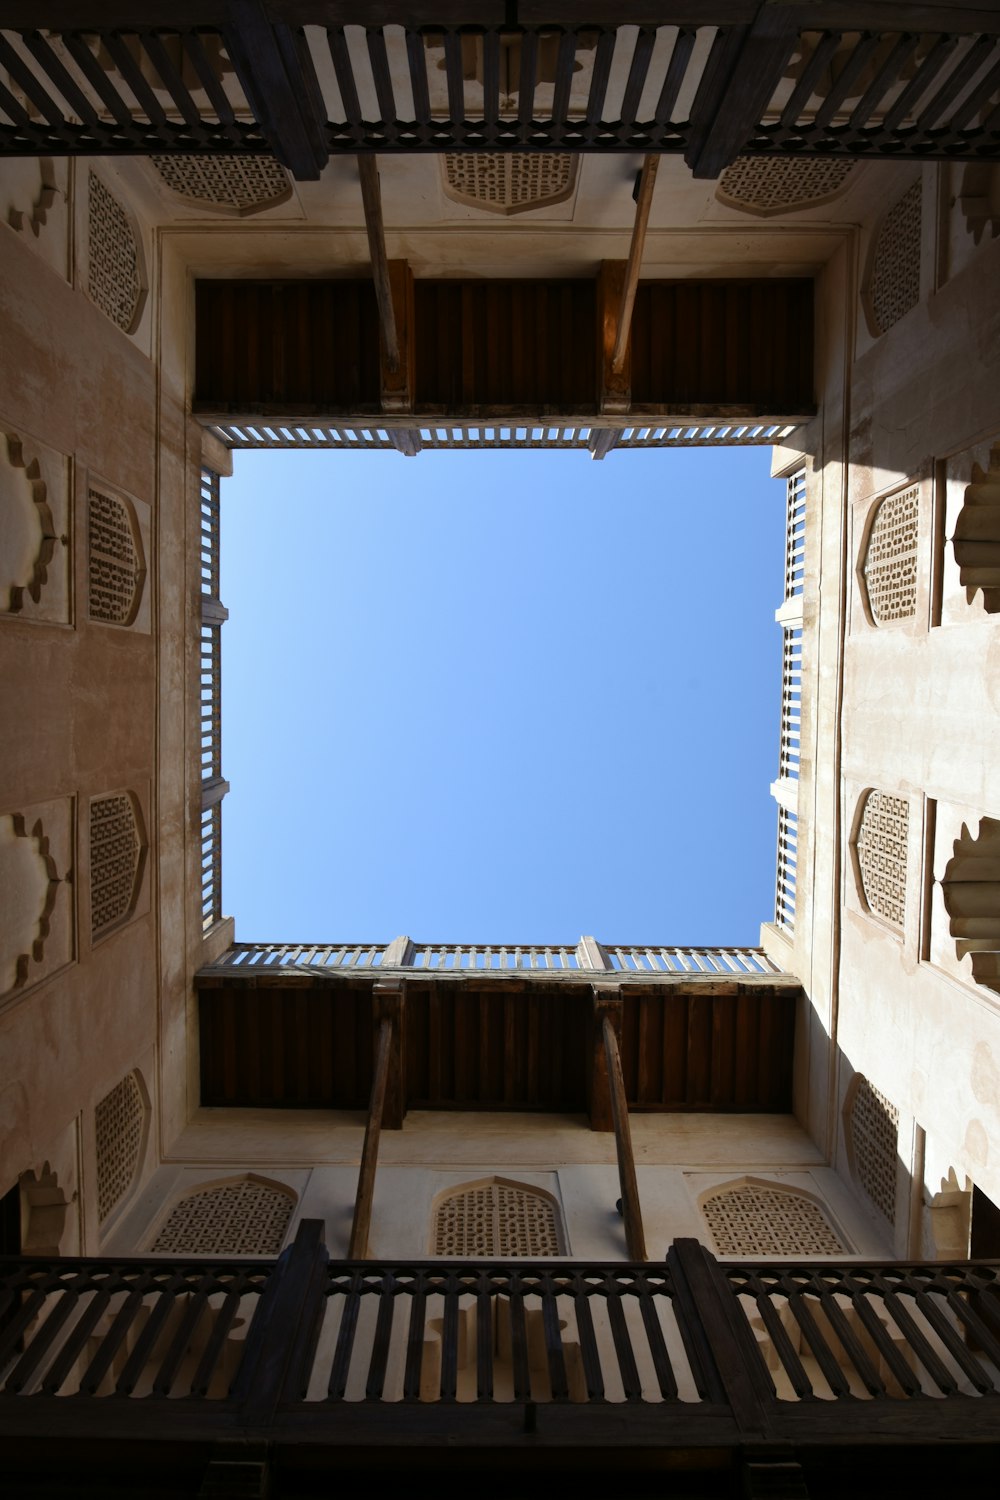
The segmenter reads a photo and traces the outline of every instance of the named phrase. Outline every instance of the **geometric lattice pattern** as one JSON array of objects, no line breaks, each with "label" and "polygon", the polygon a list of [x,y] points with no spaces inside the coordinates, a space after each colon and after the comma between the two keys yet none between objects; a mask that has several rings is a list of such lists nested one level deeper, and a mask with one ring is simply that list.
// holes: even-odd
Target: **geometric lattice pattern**
[{"label": "geometric lattice pattern", "polygon": [[274,159],[264,156],[219,156],[201,157],[193,156],[152,156],[151,161],[167,187],[188,200],[223,210],[233,210],[245,214],[263,210],[287,199],[292,193],[286,172]]},{"label": "geometric lattice pattern", "polygon": [[436,1210],[433,1242],[435,1255],[454,1257],[530,1257],[561,1254],[555,1207],[551,1200],[532,1189],[495,1181],[458,1189],[440,1202]]},{"label": "geometric lattice pattern", "polygon": [[895,1211],[899,1110],[863,1077],[858,1080],[850,1109],[849,1127],[855,1174],[872,1201],[891,1224],[895,1222]]},{"label": "geometric lattice pattern", "polygon": [[869,910],[900,928],[904,926],[907,864],[908,816],[909,808],[907,800],[874,789],[865,794],[862,813],[854,841],[862,895]]},{"label": "geometric lattice pattern", "polygon": [[716,189],[716,199],[732,207],[763,216],[812,207],[838,194],[856,164],[850,161],[818,158],[773,157],[769,158],[740,157],[723,172]]},{"label": "geometric lattice pattern", "polygon": [[128,625],[134,620],[140,602],[145,570],[141,550],[141,542],[130,506],[114,494],[90,488],[88,496],[89,534],[89,614],[92,619],[118,625]]},{"label": "geometric lattice pattern", "polygon": [[145,1127],[146,1110],[143,1093],[136,1074],[130,1072],[96,1106],[95,1115],[97,1159],[98,1218],[103,1221],[132,1185],[139,1167]]},{"label": "geometric lattice pattern", "polygon": [[576,158],[568,154],[483,152],[479,153],[447,153],[444,158],[444,189],[447,196],[469,206],[507,214],[553,205],[566,200],[572,192],[576,173]]},{"label": "geometric lattice pattern", "polygon": [[845,1247],[815,1200],[801,1194],[752,1183],[745,1183],[734,1187],[722,1189],[704,1201],[702,1207],[718,1253],[728,1255],[741,1255],[751,1259],[761,1256],[800,1256],[844,1253]]},{"label": "geometric lattice pattern", "polygon": [[89,176],[88,262],[88,293],[92,301],[124,332],[132,332],[138,319],[143,289],[140,268],[140,250],[127,213],[101,179],[92,170]]},{"label": "geometric lattice pattern", "polygon": [[917,570],[919,535],[919,486],[889,496],[879,503],[868,537],[863,568],[863,575],[870,614],[876,625],[914,616],[916,612]]},{"label": "geometric lattice pattern", "polygon": [[884,333],[920,301],[920,259],[922,187],[919,179],[885,216],[877,237],[867,289],[867,301],[875,334]]},{"label": "geometric lattice pattern", "polygon": [[151,1247],[153,1251],[184,1255],[209,1254],[263,1256],[276,1255],[280,1252],[295,1204],[294,1196],[276,1186],[246,1178],[189,1194],[174,1206]]},{"label": "geometric lattice pattern", "polygon": [[135,901],[143,847],[133,799],[129,793],[121,792],[93,800],[90,805],[91,929],[95,937],[127,917]]}]

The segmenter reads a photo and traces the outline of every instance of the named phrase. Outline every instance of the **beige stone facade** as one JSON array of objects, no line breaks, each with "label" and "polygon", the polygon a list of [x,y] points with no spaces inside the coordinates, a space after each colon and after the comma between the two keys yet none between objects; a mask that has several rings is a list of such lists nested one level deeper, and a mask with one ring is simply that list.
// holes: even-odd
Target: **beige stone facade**
[{"label": "beige stone facade", "polygon": [[[47,175],[31,161],[5,167],[0,276],[4,338],[0,373],[6,600],[0,631],[6,710],[3,722],[3,1191],[53,1171],[67,1202],[59,1248],[148,1250],[172,1205],[204,1183],[264,1177],[295,1197],[287,1230],[303,1215],[324,1218],[331,1247],[346,1241],[362,1121],[200,1109],[194,972],[231,940],[228,921],[203,932],[199,912],[199,785],[196,737],[199,470],[226,463],[192,413],[195,277],[359,275],[368,263],[356,169],[337,161],[318,183],[272,184],[248,217],[242,177],[217,201],[147,162],[57,162],[44,216],[37,210]],[[812,276],[817,291],[817,416],[774,451],[776,474],[805,473],[804,585],[781,609],[783,627],[801,629],[801,740],[799,770],[775,786],[785,816],[798,820],[794,919],[764,925],[766,952],[805,986],[796,1035],[795,1120],[761,1117],[736,1129],[724,1117],[644,1116],[634,1120],[640,1192],[652,1254],[679,1234],[709,1238],[702,1202],[720,1182],[777,1182],[823,1207],[847,1253],[935,1253],[940,1196],[979,1190],[1000,1202],[1000,1096],[994,823],[1000,816],[1000,625],[981,563],[962,567],[952,538],[996,467],[1000,247],[967,228],[958,166],[863,164],[824,185],[805,174],[800,202],[766,183],[766,217],[744,213],[750,179],[719,194],[669,158],[662,163],[643,259],[643,276]],[[413,1117],[383,1144],[372,1233],[373,1254],[428,1253],[433,1201],[449,1185],[499,1176],[552,1194],[571,1254],[623,1256],[612,1149],[573,1119]],[[584,156],[566,198],[506,218],[454,199],[434,157],[380,164],[389,255],[407,258],[416,276],[583,276],[628,250],[632,161]],[[865,1166],[857,1135],[859,1078],[892,1112],[896,1155]],[[108,1127],[106,1102],[128,1079],[133,1120]],[[960,852],[984,864],[956,871]]]}]

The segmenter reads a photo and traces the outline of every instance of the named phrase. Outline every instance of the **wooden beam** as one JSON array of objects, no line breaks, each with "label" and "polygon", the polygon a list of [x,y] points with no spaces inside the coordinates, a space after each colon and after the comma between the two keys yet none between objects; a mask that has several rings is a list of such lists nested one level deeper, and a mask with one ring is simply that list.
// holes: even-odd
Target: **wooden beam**
[{"label": "wooden beam", "polygon": [[357,157],[373,280],[379,313],[381,362],[381,394],[383,410],[402,413],[411,410],[414,384],[414,298],[412,273],[405,261],[388,261],[387,256],[377,160],[373,154]]},{"label": "wooden beam", "polygon": [[659,158],[657,154],[647,154],[643,162],[629,254],[624,277],[611,360],[611,368],[614,375],[620,375],[624,368],[629,342],[634,304]]},{"label": "wooden beam", "polygon": [[617,372],[613,367],[613,356],[621,308],[627,261],[603,261],[600,266],[596,283],[597,389],[597,409],[601,414],[622,415],[629,411],[631,396],[631,346],[627,343],[624,363]]},{"label": "wooden beam", "polygon": [[316,74],[303,36],[288,25],[270,24],[261,0],[229,0],[227,23],[222,27],[226,48],[248,101],[277,159],[300,180],[317,180],[330,157],[325,135],[325,108]]},{"label": "wooden beam", "polygon": [[794,6],[763,3],[751,27],[734,27],[717,59],[711,75],[704,78],[696,95],[692,116],[692,137],[684,158],[696,178],[715,179],[743,151],[773,93],[798,38],[800,19]]},{"label": "wooden beam", "polygon": [[647,1258],[629,1123],[629,1117],[617,1037],[610,1015],[604,1013],[602,1020],[602,1032],[616,1144],[626,1240],[629,1258],[634,1261],[645,1261]]}]

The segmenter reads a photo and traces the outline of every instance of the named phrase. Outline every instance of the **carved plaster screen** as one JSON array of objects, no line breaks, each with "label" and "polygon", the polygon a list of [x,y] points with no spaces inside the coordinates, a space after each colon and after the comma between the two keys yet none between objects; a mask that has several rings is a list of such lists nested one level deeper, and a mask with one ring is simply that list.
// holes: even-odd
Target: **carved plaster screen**
[{"label": "carved plaster screen", "polygon": [[139,1168],[146,1123],[146,1108],[142,1089],[136,1074],[132,1072],[120,1081],[96,1106],[95,1119],[97,1154],[98,1215],[103,1222],[132,1185]]},{"label": "carved plaster screen", "polygon": [[812,1198],[800,1193],[759,1183],[744,1182],[718,1191],[703,1201],[703,1211],[718,1252],[724,1255],[740,1255],[751,1259],[760,1256],[788,1256],[844,1253],[846,1249],[818,1204]]},{"label": "carved plaster screen", "polygon": [[142,308],[144,289],[141,248],[127,212],[98,175],[91,171],[89,177],[88,256],[88,293],[92,301],[124,332],[131,333],[137,326]]},{"label": "carved plaster screen", "polygon": [[862,570],[868,610],[873,623],[880,626],[895,620],[913,617],[916,611],[919,534],[919,486],[914,485],[899,493],[886,497],[878,505],[868,533]]},{"label": "carved plaster screen", "polygon": [[89,618],[105,623],[126,626],[134,621],[140,605],[145,574],[145,568],[140,534],[132,508],[125,499],[107,490],[89,487],[88,499],[89,558],[88,562]]},{"label": "carved plaster screen", "polygon": [[555,1205],[547,1195],[527,1187],[495,1179],[458,1188],[438,1203],[434,1216],[433,1254],[452,1257],[530,1257],[562,1254]]},{"label": "carved plaster screen", "polygon": [[864,304],[870,331],[876,336],[884,333],[920,301],[920,261],[922,186],[918,180],[889,211],[883,219],[872,251],[864,297]]},{"label": "carved plaster screen", "polygon": [[137,896],[145,844],[134,798],[129,792],[121,792],[92,800],[90,807],[91,931],[96,938],[122,921],[130,914]]},{"label": "carved plaster screen", "polygon": [[281,1249],[295,1204],[295,1196],[284,1188],[250,1177],[188,1194],[176,1204],[157,1234],[151,1248],[155,1252],[189,1255],[212,1254],[262,1256],[277,1255]]},{"label": "carved plaster screen", "polygon": [[857,873],[862,899],[871,911],[899,928],[904,925],[907,869],[908,805],[907,800],[872,789],[864,795],[861,814],[854,840]]},{"label": "carved plaster screen", "polygon": [[864,1078],[859,1076],[849,1108],[849,1134],[855,1174],[871,1200],[891,1224],[895,1222],[895,1207],[899,1110]]},{"label": "carved plaster screen", "polygon": [[446,196],[464,205],[508,215],[564,202],[572,194],[576,175],[576,159],[570,154],[495,153],[449,153],[443,158],[444,188]]},{"label": "carved plaster screen", "polygon": [[817,206],[841,194],[856,163],[837,159],[780,157],[745,157],[739,158],[723,172],[716,189],[716,198],[727,206],[761,216],[768,216]]},{"label": "carved plaster screen", "polygon": [[244,216],[270,208],[287,201],[293,192],[287,175],[277,161],[265,156],[192,156],[152,156],[151,161],[166,186],[190,202],[223,211],[235,212]]}]

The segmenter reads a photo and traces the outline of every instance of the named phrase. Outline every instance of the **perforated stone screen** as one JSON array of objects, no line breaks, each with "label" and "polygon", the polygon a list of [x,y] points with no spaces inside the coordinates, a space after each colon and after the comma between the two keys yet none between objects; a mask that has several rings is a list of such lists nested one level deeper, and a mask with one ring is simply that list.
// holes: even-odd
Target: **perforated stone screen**
[{"label": "perforated stone screen", "polygon": [[866,1193],[890,1223],[895,1223],[895,1207],[899,1110],[865,1079],[859,1078],[850,1107],[850,1135],[855,1173]]},{"label": "perforated stone screen", "polygon": [[277,1255],[281,1249],[294,1207],[294,1198],[282,1188],[250,1179],[243,1179],[188,1194],[176,1204],[158,1233],[151,1248],[155,1252],[191,1255],[210,1254]]},{"label": "perforated stone screen", "polygon": [[560,203],[570,196],[575,181],[576,165],[574,157],[568,154],[498,153],[450,153],[445,155],[443,165],[445,194],[456,202],[499,213],[510,214]]},{"label": "perforated stone screen", "polygon": [[920,260],[922,185],[918,180],[886,215],[878,232],[871,261],[865,300],[871,331],[876,334],[884,333],[920,301]]},{"label": "perforated stone screen", "polygon": [[527,1257],[557,1255],[560,1249],[555,1207],[549,1199],[529,1189],[500,1183],[487,1183],[459,1189],[440,1202],[436,1210],[433,1236],[434,1254],[452,1257]]},{"label": "perforated stone screen", "polygon": [[133,332],[141,312],[143,285],[141,250],[127,212],[97,174],[91,171],[89,177],[88,252],[88,293],[92,301],[124,332]]},{"label": "perforated stone screen", "polygon": [[819,205],[842,191],[855,163],[841,160],[742,157],[722,173],[715,196],[726,205],[763,216]]},{"label": "perforated stone screen", "polygon": [[915,485],[903,491],[887,497],[879,503],[867,539],[862,570],[869,612],[876,626],[914,616],[916,612],[919,536],[919,487]]},{"label": "perforated stone screen", "polygon": [[870,910],[900,928],[904,925],[907,866],[908,804],[906,800],[872,789],[865,795],[862,812],[855,839],[855,848],[862,898]]},{"label": "perforated stone screen", "polygon": [[95,799],[90,806],[90,847],[91,931],[95,938],[126,918],[132,910],[137,892],[143,846],[134,801],[130,793],[122,792]]},{"label": "perforated stone screen", "polygon": [[145,573],[140,536],[131,508],[123,499],[107,491],[91,487],[88,493],[88,603],[90,618],[107,623],[125,626],[132,623],[138,610]]},{"label": "perforated stone screen", "polygon": [[97,1156],[98,1215],[102,1222],[133,1184],[139,1167],[145,1126],[146,1109],[141,1087],[135,1073],[129,1073],[96,1105],[95,1118]]},{"label": "perforated stone screen", "polygon": [[746,1183],[716,1192],[703,1202],[703,1211],[719,1254],[743,1256],[750,1259],[761,1256],[790,1256],[844,1253],[845,1247],[817,1203],[805,1195],[781,1189]]},{"label": "perforated stone screen", "polygon": [[287,175],[277,161],[263,156],[153,156],[151,160],[162,180],[174,192],[195,203],[245,214],[272,207],[289,199],[292,190]]}]

